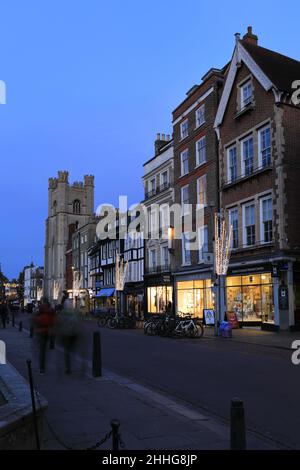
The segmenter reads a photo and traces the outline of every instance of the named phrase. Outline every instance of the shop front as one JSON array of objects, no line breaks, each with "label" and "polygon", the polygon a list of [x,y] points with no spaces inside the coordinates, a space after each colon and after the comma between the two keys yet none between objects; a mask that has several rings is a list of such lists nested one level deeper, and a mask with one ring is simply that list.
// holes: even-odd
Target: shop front
[{"label": "shop front", "polygon": [[93,296],[94,304],[94,309],[114,309],[115,307],[115,289],[113,288],[102,288],[97,294]]},{"label": "shop front", "polygon": [[125,304],[125,312],[127,315],[134,316],[142,320],[144,317],[144,290],[143,283],[136,284],[132,283],[126,283],[124,288]]},{"label": "shop front", "polygon": [[166,312],[173,313],[173,286],[172,279],[171,275],[167,274],[165,275],[160,275],[148,277],[145,278],[145,303],[144,301],[146,315],[166,314]]},{"label": "shop front", "polygon": [[177,315],[188,315],[202,319],[203,319],[203,313],[204,309],[214,309],[214,295],[212,289],[212,283],[211,279],[195,279],[193,280],[182,280],[176,282],[177,306]]},{"label": "shop front", "polygon": [[261,326],[262,328],[275,325],[275,309],[274,304],[273,281],[271,272],[265,271],[260,273],[254,272],[250,272],[246,274],[238,275],[239,274],[232,275],[228,273],[226,281],[226,304],[228,314],[235,314],[240,326]]}]

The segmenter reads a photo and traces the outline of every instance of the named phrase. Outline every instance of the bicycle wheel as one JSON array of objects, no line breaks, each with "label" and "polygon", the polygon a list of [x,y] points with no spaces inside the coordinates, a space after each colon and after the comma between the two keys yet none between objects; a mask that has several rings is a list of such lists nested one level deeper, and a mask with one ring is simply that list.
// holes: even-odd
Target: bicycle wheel
[{"label": "bicycle wheel", "polygon": [[156,326],[154,322],[149,322],[149,323],[145,325],[145,330],[144,328],[145,334],[150,335],[154,335],[155,333]]},{"label": "bicycle wheel", "polygon": [[202,324],[200,323],[198,323],[195,325],[197,329],[197,333],[196,336],[200,338],[201,337],[203,336],[204,332],[204,328]]},{"label": "bicycle wheel", "polygon": [[105,318],[102,318],[98,320],[97,323],[99,327],[100,328],[105,326],[106,320]]},{"label": "bicycle wheel", "polygon": [[116,320],[113,318],[112,318],[108,320],[107,323],[107,327],[111,329],[115,329],[117,326],[117,320]]}]

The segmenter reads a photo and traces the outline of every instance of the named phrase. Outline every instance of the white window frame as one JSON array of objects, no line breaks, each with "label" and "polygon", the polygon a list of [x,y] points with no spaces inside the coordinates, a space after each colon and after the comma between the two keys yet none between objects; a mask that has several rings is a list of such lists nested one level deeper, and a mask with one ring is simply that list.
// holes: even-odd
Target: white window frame
[{"label": "white window frame", "polygon": [[[241,157],[241,161],[242,177],[247,177],[254,173],[254,140],[253,135],[249,135],[240,141]],[[246,174],[245,169],[244,150],[244,142],[251,140],[252,139],[253,156],[252,157],[252,172]]]},{"label": "white window frame", "polygon": [[238,233],[237,242],[237,246],[235,247],[233,247],[233,235],[232,233],[231,247],[233,250],[238,248],[239,246],[239,210],[237,206],[229,209],[229,224],[232,225],[232,213],[235,212],[237,213],[237,220],[238,228],[237,226]]},{"label": "white window frame", "polygon": [[[157,266],[157,250],[154,248],[149,248],[149,268],[156,268]],[[153,252],[155,256],[154,255],[155,262],[153,265],[153,260],[152,256]]]},{"label": "white window frame", "polygon": [[[156,189],[156,178],[155,176],[149,179],[149,181],[148,192],[155,193]],[[152,188],[152,183],[154,180],[154,185]]]},{"label": "white window frame", "polygon": [[[181,140],[185,139],[189,135],[188,128],[188,119],[185,119],[180,125],[180,132]],[[186,128],[184,131],[184,127],[186,124]],[[186,133],[186,134],[183,133],[187,132]]]},{"label": "white window frame", "polygon": [[190,260],[186,260],[186,252],[185,247],[187,242],[190,247],[189,232],[182,232],[181,238],[182,250],[182,265],[185,266],[190,265],[191,263],[191,251],[189,248],[189,254],[190,252],[189,259]]},{"label": "white window frame", "polygon": [[[197,167],[203,165],[205,162],[206,164],[206,153],[207,149],[206,140],[206,134],[199,139],[198,140],[195,145],[196,145],[196,165]],[[204,140],[205,144],[201,149],[202,151],[204,148],[205,152],[205,156],[204,160],[200,162],[199,159],[199,152],[198,147],[201,141],[202,143]]]},{"label": "white window frame", "polygon": [[162,231],[164,231],[168,229],[170,225],[170,217],[169,204],[165,203],[166,204],[161,204],[159,209],[160,211],[160,227]]},{"label": "white window frame", "polygon": [[[195,114],[196,129],[205,123],[205,103],[204,103],[196,109]],[[198,119],[198,115],[202,116],[202,120],[201,121]]]},{"label": "white window frame", "polygon": [[[170,262],[170,258],[168,249],[168,245],[162,245],[160,248],[161,264],[161,266],[168,266]],[[165,260],[163,255],[166,250],[168,256],[167,257],[167,263],[165,263]]]},{"label": "white window frame", "polygon": [[[190,150],[186,149],[185,150],[181,152],[180,156],[181,166],[181,176],[187,175],[189,172],[189,151]],[[187,172],[184,173],[183,156],[186,155],[187,153],[187,157],[185,161],[187,161]]]},{"label": "white window frame", "polygon": [[[250,247],[255,246],[256,242],[256,211],[255,202],[254,201],[247,203],[243,204],[242,208],[243,218],[243,222],[242,220],[243,226],[242,225],[243,232],[243,246],[246,247]],[[254,244],[248,245],[247,243],[246,224],[245,226],[246,218],[246,208],[250,207],[253,206],[254,208],[254,231],[255,239]]]},{"label": "white window frame", "polygon": [[167,179],[166,184],[169,184],[169,169],[166,169],[160,173],[160,186],[162,186],[164,184],[163,179],[163,174],[167,173]]},{"label": "white window frame", "polygon": [[[208,253],[208,227],[209,226],[205,225],[198,228],[198,262],[200,263],[204,261],[204,253]],[[203,250],[204,247],[204,252]]]},{"label": "white window frame", "polygon": [[272,195],[268,194],[270,195],[265,196],[260,199],[260,212],[259,216],[260,220],[260,242],[261,244],[265,244],[272,243],[272,240],[268,241],[265,241],[264,238],[264,230],[263,211],[263,202],[266,201],[271,200],[272,208],[272,215],[270,220],[272,220],[272,233],[274,229],[273,220],[273,200]]},{"label": "white window frame", "polygon": [[[227,177],[228,183],[230,183],[237,180],[238,176],[238,161],[237,150],[237,146],[238,145],[234,144],[227,148]],[[230,170],[231,166],[230,161],[230,151],[234,149],[235,147],[236,155],[236,176],[235,180],[232,179]]]},{"label": "white window frame", "polygon": [[[182,187],[181,188],[181,202],[182,214],[183,216],[189,214],[190,195],[189,188],[189,184],[186,185]],[[183,196],[184,190],[187,190],[188,194],[188,203],[184,203],[183,200]]]},{"label": "white window frame", "polygon": [[[240,94],[241,110],[245,109],[252,101],[253,99],[253,86],[251,78],[250,78],[241,85],[240,86]],[[244,89],[249,87],[250,84],[251,90],[251,95],[246,99],[248,100],[246,104],[245,105],[244,94]]]},{"label": "white window frame", "polygon": [[[207,175],[205,174],[203,175],[197,179],[197,199],[198,209],[200,209],[207,206]],[[201,204],[200,201],[200,183],[204,181],[205,192],[204,193],[204,204]]]},{"label": "white window frame", "polygon": [[270,124],[267,125],[259,129],[258,130],[258,163],[260,168],[266,168],[270,165],[265,165],[267,166],[263,167],[262,158],[262,153],[261,136],[262,132],[263,132],[268,129],[269,129],[270,133],[270,161],[271,163],[272,155],[271,134],[271,128]]}]

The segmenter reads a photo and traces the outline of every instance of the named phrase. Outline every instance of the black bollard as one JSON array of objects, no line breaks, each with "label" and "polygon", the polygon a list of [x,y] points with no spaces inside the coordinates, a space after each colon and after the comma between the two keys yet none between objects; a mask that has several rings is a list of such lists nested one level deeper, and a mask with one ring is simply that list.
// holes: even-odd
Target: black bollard
[{"label": "black bollard", "polygon": [[37,418],[35,402],[34,388],[33,381],[31,365],[31,360],[27,360],[28,373],[30,388],[32,405],[33,417],[34,431],[35,433],[37,450],[40,450],[40,443],[38,429]]},{"label": "black bollard", "polygon": [[19,332],[22,332],[22,328],[23,324],[22,326],[22,321],[20,321],[19,324]]},{"label": "black bollard", "polygon": [[93,366],[92,364],[93,372],[93,377],[101,377],[102,375],[102,364],[101,345],[101,341],[100,332],[94,332],[93,335]]},{"label": "black bollard", "polygon": [[34,329],[32,325],[30,327],[30,338],[33,338],[34,334]]},{"label": "black bollard", "polygon": [[244,408],[243,401],[237,398],[236,398],[231,401],[231,450],[246,450],[246,440],[245,419]]},{"label": "black bollard", "polygon": [[15,327],[15,315],[13,311],[12,314],[12,327]]},{"label": "black bollard", "polygon": [[55,335],[51,334],[49,340],[49,349],[53,350],[54,348],[55,350]]},{"label": "black bollard", "polygon": [[112,450],[117,451],[119,450],[119,432],[120,422],[116,420],[112,420],[111,422],[112,434]]}]

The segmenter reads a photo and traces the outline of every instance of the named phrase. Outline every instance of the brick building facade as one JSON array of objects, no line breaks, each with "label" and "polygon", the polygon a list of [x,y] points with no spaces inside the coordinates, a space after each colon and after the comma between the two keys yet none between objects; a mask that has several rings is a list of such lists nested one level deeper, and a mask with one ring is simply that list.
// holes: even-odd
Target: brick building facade
[{"label": "brick building facade", "polygon": [[266,329],[285,329],[299,325],[299,281],[300,239],[299,228],[300,207],[297,198],[297,182],[300,176],[299,155],[300,110],[291,103],[292,82],[300,76],[300,66],[299,62],[258,46],[257,39],[249,26],[248,32],[242,39],[236,34],[236,45],[226,77],[224,89],[215,122],[216,131],[219,138],[219,154],[221,207],[228,217],[233,227],[233,248],[226,282],[225,297],[228,313],[236,314],[239,321],[245,325],[260,325]]},{"label": "brick building facade", "polygon": [[[182,232],[175,233],[175,254],[174,267],[175,309],[177,313],[189,314],[202,318],[204,308],[213,308],[214,304],[212,285],[214,281],[213,256],[214,213],[218,210],[219,205],[218,190],[218,150],[217,139],[214,127],[214,122],[222,90],[224,79],[224,70],[210,69],[202,79],[202,83],[194,87],[187,93],[187,97],[173,112],[174,162],[174,179],[175,203],[181,204],[181,215],[191,214],[190,222],[184,225],[179,224]],[[192,230],[196,235],[195,242],[192,246],[189,240]]]}]

